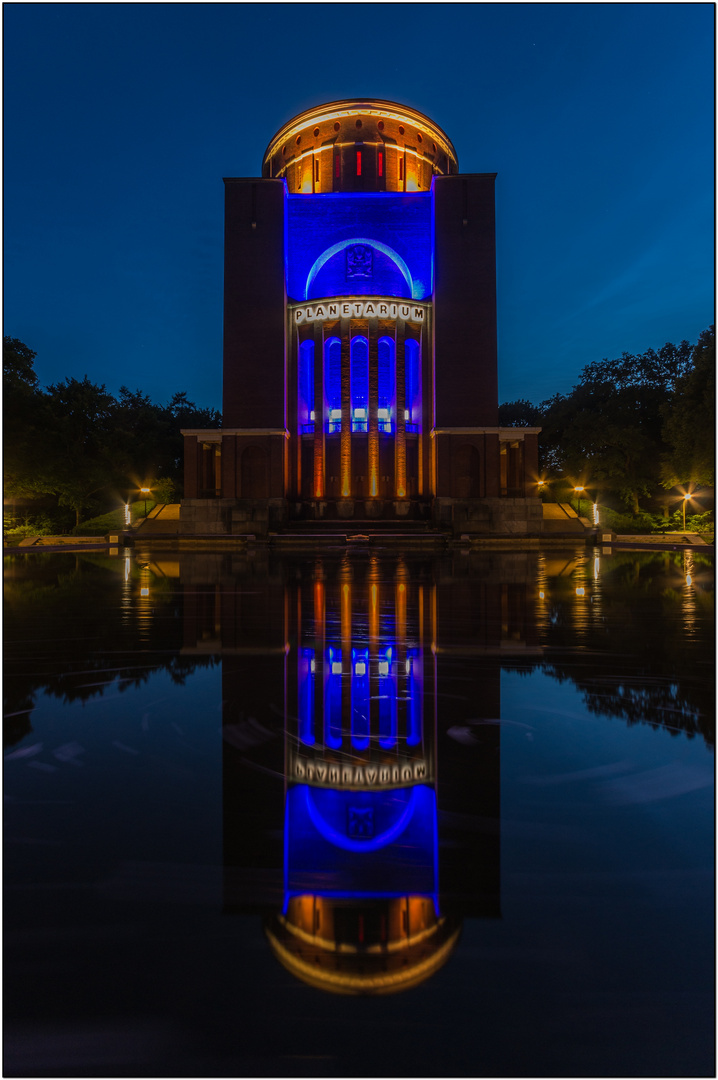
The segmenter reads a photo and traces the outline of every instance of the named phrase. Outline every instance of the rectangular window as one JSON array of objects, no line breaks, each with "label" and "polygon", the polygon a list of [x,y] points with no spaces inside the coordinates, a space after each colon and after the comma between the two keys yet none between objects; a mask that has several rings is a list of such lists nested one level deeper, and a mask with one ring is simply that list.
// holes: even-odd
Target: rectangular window
[{"label": "rectangular window", "polygon": [[404,163],[403,158],[399,158],[399,180],[403,182],[404,176]]},{"label": "rectangular window", "polygon": [[378,176],[381,177],[383,176],[383,152],[379,152],[378,157]]},{"label": "rectangular window", "polygon": [[315,181],[318,182],[320,177],[319,174],[319,159],[317,156],[315,159]]},{"label": "rectangular window", "polygon": [[361,151],[356,151],[356,175],[361,177],[362,171],[362,155]]}]

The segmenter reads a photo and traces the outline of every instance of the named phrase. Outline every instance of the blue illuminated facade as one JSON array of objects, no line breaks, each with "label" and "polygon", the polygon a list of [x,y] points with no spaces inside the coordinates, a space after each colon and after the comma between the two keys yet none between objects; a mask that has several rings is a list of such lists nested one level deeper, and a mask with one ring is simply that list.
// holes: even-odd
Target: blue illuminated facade
[{"label": "blue illuminated facade", "polygon": [[[494,173],[461,174],[452,141],[433,120],[411,108],[386,101],[364,99],[329,103],[306,111],[283,125],[266,147],[261,178],[226,178],[223,412],[222,432],[186,431],[185,488],[180,531],[248,531],[255,535],[295,529],[297,520],[347,520],[366,525],[376,518],[422,521],[435,530],[460,534],[541,532],[542,513],[538,492],[537,429],[500,429],[498,419]],[[222,500],[219,512],[205,504],[212,499]]]},{"label": "blue illuminated facade", "polygon": [[[229,875],[244,896],[263,881],[270,885],[272,913],[264,927],[275,955],[298,977],[324,989],[348,993],[382,993],[405,988],[431,975],[452,953],[462,913],[498,914],[498,794],[500,737],[497,657],[509,639],[520,652],[526,651],[512,617],[526,608],[500,573],[482,588],[480,611],[462,609],[466,591],[463,579],[452,575],[445,608],[450,620],[437,638],[444,602],[432,578],[432,561],[398,557],[394,560],[356,557],[297,560],[286,584],[278,582],[268,606],[277,631],[276,642],[266,641],[267,686],[272,686],[271,704],[247,701],[245,673],[260,661],[250,600],[232,582],[219,607],[228,617],[230,652],[223,657],[225,760],[235,768],[225,772],[225,835],[230,838],[242,823],[231,862],[255,868],[246,880]],[[485,626],[485,655],[472,644],[470,680],[465,665],[458,666],[460,683],[452,685],[456,648],[469,618]],[[443,663],[450,682],[439,690],[438,673]],[[236,635],[243,619],[234,615],[247,610],[245,633]],[[439,744],[442,752],[439,786],[436,761]],[[246,708],[259,718],[247,720]]]},{"label": "blue illuminated facade", "polygon": [[[288,299],[299,301],[338,296],[381,296],[427,300],[433,292],[433,194],[419,192],[410,194],[379,193],[375,194],[337,193],[314,195],[288,194],[286,198],[286,279]],[[360,254],[352,261],[352,254],[358,247]]]}]

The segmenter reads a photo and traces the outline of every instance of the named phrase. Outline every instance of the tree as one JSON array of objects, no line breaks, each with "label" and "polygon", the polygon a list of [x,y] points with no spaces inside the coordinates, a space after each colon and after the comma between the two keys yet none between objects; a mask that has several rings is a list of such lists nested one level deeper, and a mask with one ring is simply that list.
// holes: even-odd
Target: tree
[{"label": "tree", "polygon": [[715,433],[715,333],[713,325],[701,334],[693,352],[691,367],[678,379],[672,400],[662,407],[663,437],[666,448],[661,467],[661,478],[664,487],[669,488],[679,485],[695,484],[712,487],[714,483]]},{"label": "tree", "polygon": [[5,336],[3,351],[3,376],[5,393],[21,390],[35,391],[38,387],[38,377],[34,369],[34,360],[37,354],[18,339]]},{"label": "tree", "polygon": [[673,399],[691,367],[693,348],[684,340],[679,346],[668,343],[657,351],[650,349],[642,355],[622,354],[618,359],[597,361],[583,368],[580,381],[567,396],[558,395],[542,404],[543,431],[540,443],[541,465],[556,475],[562,475],[573,483],[587,481],[601,488],[603,497],[613,492],[635,513],[640,512],[640,499],[653,494],[660,483],[660,462],[662,450],[662,408]]},{"label": "tree", "polygon": [[34,368],[35,353],[20,340],[5,336],[3,352],[4,455],[3,466],[5,495],[11,498],[25,498],[45,493],[38,471],[46,456],[45,443],[48,419],[44,400]]},{"label": "tree", "polygon": [[526,399],[519,399],[512,402],[504,403],[499,406],[499,425],[503,427],[540,427],[544,418],[541,406],[536,406]]},{"label": "tree", "polygon": [[40,470],[40,478],[45,490],[51,491],[58,496],[59,505],[69,506],[75,511],[76,525],[80,523],[84,511],[95,501],[94,497],[108,488],[121,482],[121,475],[113,455],[113,434],[116,417],[117,403],[105,386],[92,384],[86,375],[82,381],[71,378],[48,387],[46,397],[51,424],[49,432],[52,448]]}]

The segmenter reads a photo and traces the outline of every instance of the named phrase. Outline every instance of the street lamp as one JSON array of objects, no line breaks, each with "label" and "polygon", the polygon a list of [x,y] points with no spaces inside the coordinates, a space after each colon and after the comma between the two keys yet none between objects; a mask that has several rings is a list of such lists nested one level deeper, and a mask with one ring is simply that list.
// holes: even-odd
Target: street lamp
[{"label": "street lamp", "polygon": [[683,513],[683,531],[686,532],[686,506],[691,497],[690,492],[683,495],[682,509]]},{"label": "street lamp", "polygon": [[144,517],[147,517],[147,495],[151,493],[151,488],[147,487],[141,487],[140,492],[145,495],[144,504]]},{"label": "street lamp", "polygon": [[[586,488],[582,485],[574,486],[574,490],[577,494],[578,498],[578,512],[580,518],[581,508],[581,493],[585,492],[590,500],[591,498],[591,493],[586,491]],[[593,525],[596,526],[599,524],[599,509],[596,497],[592,502]]]}]

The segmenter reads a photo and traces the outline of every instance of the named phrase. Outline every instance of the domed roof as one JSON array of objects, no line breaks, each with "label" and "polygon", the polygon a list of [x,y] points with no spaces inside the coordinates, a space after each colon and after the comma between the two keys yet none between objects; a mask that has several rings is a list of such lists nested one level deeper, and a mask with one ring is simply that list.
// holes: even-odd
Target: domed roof
[{"label": "domed roof", "polygon": [[316,106],[297,115],[284,124],[271,139],[263,157],[263,164],[267,163],[283,144],[293,139],[311,125],[316,125],[332,119],[338,124],[350,118],[367,117],[407,124],[427,136],[442,150],[453,163],[454,171],[458,171],[458,159],[454,146],[442,128],[424,114],[408,106],[399,103],[377,99],[364,98],[340,100]]}]

